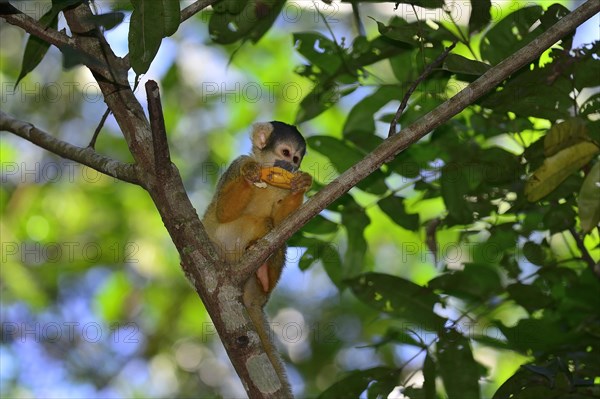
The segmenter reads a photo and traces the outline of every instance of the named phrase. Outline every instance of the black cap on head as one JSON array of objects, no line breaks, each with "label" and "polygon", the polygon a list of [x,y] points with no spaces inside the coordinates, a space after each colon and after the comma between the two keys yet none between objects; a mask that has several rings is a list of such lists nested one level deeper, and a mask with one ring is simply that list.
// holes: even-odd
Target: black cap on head
[{"label": "black cap on head", "polygon": [[267,141],[265,148],[273,148],[277,143],[282,141],[287,142],[291,142],[295,144],[298,148],[301,148],[302,155],[304,155],[306,150],[306,144],[305,140],[301,134],[295,126],[287,124],[283,122],[277,121],[271,121],[272,127],[273,125],[273,130]]}]

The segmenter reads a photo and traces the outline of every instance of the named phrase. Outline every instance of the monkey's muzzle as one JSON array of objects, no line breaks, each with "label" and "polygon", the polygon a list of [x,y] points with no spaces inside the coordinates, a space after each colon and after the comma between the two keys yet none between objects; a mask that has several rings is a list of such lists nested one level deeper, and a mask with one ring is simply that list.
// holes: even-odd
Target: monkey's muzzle
[{"label": "monkey's muzzle", "polygon": [[293,164],[284,160],[276,160],[273,166],[281,168],[289,172],[294,173],[296,172],[296,169]]}]

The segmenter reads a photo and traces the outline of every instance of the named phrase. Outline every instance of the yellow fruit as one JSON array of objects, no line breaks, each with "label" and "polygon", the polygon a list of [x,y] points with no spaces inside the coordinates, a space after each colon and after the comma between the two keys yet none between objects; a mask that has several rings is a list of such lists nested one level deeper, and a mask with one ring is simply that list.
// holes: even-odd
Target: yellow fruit
[{"label": "yellow fruit", "polygon": [[266,167],[261,169],[261,180],[265,182],[270,185],[277,187],[286,189],[290,189],[290,183],[294,176],[294,174],[282,168],[278,167]]}]

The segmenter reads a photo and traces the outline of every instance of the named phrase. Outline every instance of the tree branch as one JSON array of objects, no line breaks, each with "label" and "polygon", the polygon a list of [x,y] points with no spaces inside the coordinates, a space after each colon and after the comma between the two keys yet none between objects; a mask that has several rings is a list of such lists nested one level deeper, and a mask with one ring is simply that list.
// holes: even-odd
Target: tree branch
[{"label": "tree branch", "polygon": [[115,177],[120,180],[139,185],[140,183],[137,177],[135,166],[131,164],[122,163],[111,158],[99,154],[91,147],[82,148],[57,139],[49,134],[37,128],[30,123],[19,120],[10,116],[0,110],[0,130],[8,131],[29,141],[36,145],[64,158],[72,160],[87,166],[109,176]]},{"label": "tree branch", "polygon": [[396,134],[386,140],[359,162],[352,166],[305,203],[282,223],[267,234],[246,252],[237,270],[236,280],[249,275],[259,267],[275,249],[283,245],[286,240],[312,218],[389,160],[436,128],[455,116],[476,100],[490,91],[516,71],[535,60],[543,52],[584,22],[600,11],[600,0],[589,0],[556,23],[546,31],[512,55],[489,70],[457,94],[403,130],[401,134]]},{"label": "tree branch", "polygon": [[181,22],[183,22],[204,9],[218,2],[220,0],[198,0],[181,11]]}]

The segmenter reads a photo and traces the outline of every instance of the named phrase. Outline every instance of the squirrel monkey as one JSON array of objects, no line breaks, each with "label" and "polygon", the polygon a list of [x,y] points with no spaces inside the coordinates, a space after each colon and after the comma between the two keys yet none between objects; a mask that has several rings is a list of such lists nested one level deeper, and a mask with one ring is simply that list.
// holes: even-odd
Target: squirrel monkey
[{"label": "squirrel monkey", "polygon": [[[306,151],[305,140],[296,127],[277,121],[254,124],[251,135],[252,147],[252,154],[248,156],[241,156],[234,161],[218,182],[216,192],[204,215],[203,222],[207,232],[223,259],[231,264],[238,263],[246,249],[267,233],[301,205],[305,192],[312,186],[312,176],[298,170]],[[243,290],[243,302],[258,332],[265,350],[279,377],[283,382],[284,369],[269,338],[263,308],[280,277],[285,261],[285,246],[276,250],[245,284]]]}]

